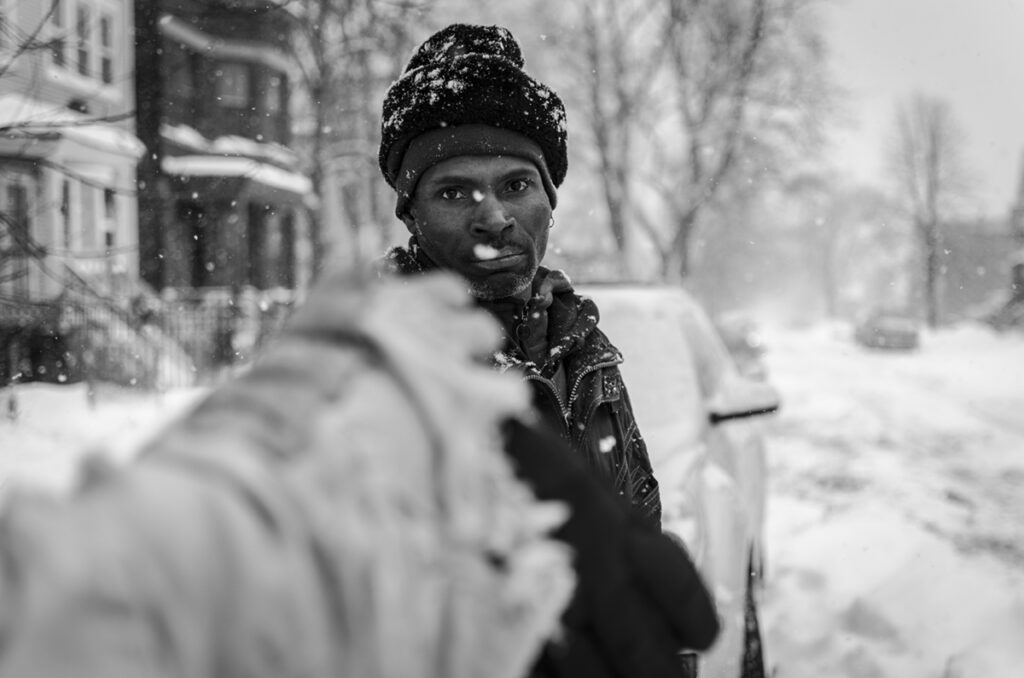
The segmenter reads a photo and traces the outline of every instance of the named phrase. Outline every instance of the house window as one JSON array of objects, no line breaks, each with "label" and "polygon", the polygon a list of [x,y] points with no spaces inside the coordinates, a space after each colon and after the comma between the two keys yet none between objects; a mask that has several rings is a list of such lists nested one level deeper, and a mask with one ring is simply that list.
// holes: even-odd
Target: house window
[{"label": "house window", "polygon": [[99,26],[99,38],[100,76],[103,84],[112,84],[113,80],[114,54],[113,25],[113,19],[107,12],[100,15]]},{"label": "house window", "polygon": [[29,227],[28,193],[26,186],[20,183],[11,183],[6,186],[6,203],[2,212],[8,228],[17,248],[23,251],[27,250],[28,242],[31,231]]},{"label": "house window", "polygon": [[73,232],[70,212],[71,194],[71,188],[69,180],[66,179],[61,182],[61,189],[60,210],[62,226],[63,245],[65,250],[70,250],[72,246],[72,236]]},{"label": "house window", "polygon": [[98,189],[93,186],[82,184],[80,197],[81,203],[80,213],[82,217],[81,228],[82,239],[81,246],[84,251],[93,252],[98,248],[98,222],[97,197]]},{"label": "house window", "polygon": [[45,0],[49,13],[49,44],[50,62],[56,68],[67,69],[79,77],[95,80],[104,85],[112,85],[117,77],[117,60],[119,33],[119,10],[107,0]]},{"label": "house window", "polygon": [[273,244],[268,242],[267,233],[272,221],[273,208],[269,205],[254,203],[250,203],[248,207],[248,222],[247,233],[249,245],[248,260],[248,269],[246,273],[246,282],[258,289],[267,289],[267,263],[268,257],[267,246]]},{"label": "house window", "polygon": [[262,114],[266,121],[260,128],[267,141],[275,141],[281,143],[287,143],[288,120],[287,109],[287,80],[281,73],[269,72],[264,82],[262,97]]},{"label": "house window", "polygon": [[296,272],[295,268],[296,252],[296,227],[294,213],[290,210],[282,215],[281,232],[281,249],[279,261],[279,283],[287,289],[296,289]]},{"label": "house window", "polygon": [[203,207],[196,203],[179,201],[176,203],[177,221],[183,237],[181,256],[187,267],[187,285],[193,287],[201,287],[207,285],[213,271],[210,248],[206,240],[205,218]]},{"label": "house window", "polygon": [[271,74],[267,79],[264,91],[264,104],[267,114],[273,116],[278,114],[283,110],[284,80],[282,76],[278,74]]},{"label": "house window", "polygon": [[[19,0],[0,0],[0,53],[7,58],[23,49],[25,40],[24,31],[19,24]],[[2,64],[0,64],[0,70],[4,70]],[[24,14],[21,15],[24,21]]]},{"label": "house window", "polygon": [[250,104],[250,69],[247,64],[237,63],[222,63],[215,73],[215,95],[217,100],[222,106],[232,108],[248,108]]},{"label": "house window", "polygon": [[170,45],[164,49],[166,70],[165,83],[166,109],[169,123],[176,124],[184,122],[194,123],[196,116],[195,57],[182,46]]},{"label": "house window", "polygon": [[50,20],[52,28],[52,38],[50,42],[51,57],[53,64],[62,68],[66,66],[66,33],[65,4],[64,0],[53,0],[52,11],[50,15]]},{"label": "house window", "polygon": [[112,247],[115,241],[117,228],[117,215],[116,194],[114,190],[110,189],[104,189],[103,193],[104,201],[104,244],[108,249]]},{"label": "house window", "polygon": [[166,50],[168,69],[167,83],[169,93],[180,96],[191,97],[195,89],[192,59],[191,54],[183,48]]},{"label": "house window", "polygon": [[76,45],[76,61],[77,71],[81,76],[89,77],[92,71],[90,62],[91,58],[91,19],[89,6],[85,4],[79,4],[76,8],[75,39]]},{"label": "house window", "polygon": [[14,27],[12,19],[12,12],[7,6],[7,0],[0,0],[0,50],[12,47],[10,36],[14,34]]},{"label": "house window", "polygon": [[28,256],[32,246],[31,214],[29,207],[29,188],[24,179],[15,178],[3,185],[0,194],[0,278],[10,282],[9,292],[19,295],[27,293],[28,273]]}]

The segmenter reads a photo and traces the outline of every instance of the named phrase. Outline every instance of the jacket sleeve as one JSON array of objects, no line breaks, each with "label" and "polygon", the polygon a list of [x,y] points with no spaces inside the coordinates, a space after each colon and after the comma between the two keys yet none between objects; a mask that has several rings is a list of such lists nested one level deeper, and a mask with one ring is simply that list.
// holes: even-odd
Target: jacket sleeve
[{"label": "jacket sleeve", "polygon": [[677,653],[684,649],[700,650],[708,648],[718,634],[719,625],[712,599],[687,553],[609,491],[566,449],[555,434],[513,422],[506,425],[506,449],[517,471],[541,499],[557,498],[570,504],[571,518],[555,534],[574,550],[578,585],[574,596],[563,618],[563,641],[549,644],[534,669],[534,675],[549,678],[567,676],[642,676],[654,678],[682,676]]},{"label": "jacket sleeve", "polygon": [[632,504],[648,524],[655,527],[661,527],[662,508],[659,482],[655,476],[646,443],[638,427],[628,390],[622,380],[621,372],[616,368],[617,378],[622,383],[620,401],[614,405],[616,411],[614,416],[618,417],[626,438],[623,442],[626,447],[629,470],[629,494]]}]

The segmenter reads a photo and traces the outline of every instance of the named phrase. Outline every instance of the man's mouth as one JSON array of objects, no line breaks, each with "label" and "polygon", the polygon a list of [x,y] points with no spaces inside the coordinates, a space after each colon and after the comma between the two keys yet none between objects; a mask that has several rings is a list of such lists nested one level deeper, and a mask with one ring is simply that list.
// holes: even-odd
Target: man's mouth
[{"label": "man's mouth", "polygon": [[526,255],[521,248],[506,246],[498,248],[483,244],[477,244],[473,249],[473,265],[488,270],[501,270],[516,267],[525,261]]}]

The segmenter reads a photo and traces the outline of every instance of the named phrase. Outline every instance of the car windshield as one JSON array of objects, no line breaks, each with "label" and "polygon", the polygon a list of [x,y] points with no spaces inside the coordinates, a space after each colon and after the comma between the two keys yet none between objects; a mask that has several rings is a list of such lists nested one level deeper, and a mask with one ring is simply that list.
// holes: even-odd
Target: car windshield
[{"label": "car windshield", "polygon": [[644,295],[631,294],[629,290],[596,287],[580,290],[595,299],[601,313],[600,326],[622,352],[625,361],[621,368],[624,380],[628,386],[640,430],[644,433],[655,468],[681,446],[695,445],[706,417],[699,390],[695,387],[703,378],[696,370],[683,319],[685,310],[678,295],[655,289]]}]

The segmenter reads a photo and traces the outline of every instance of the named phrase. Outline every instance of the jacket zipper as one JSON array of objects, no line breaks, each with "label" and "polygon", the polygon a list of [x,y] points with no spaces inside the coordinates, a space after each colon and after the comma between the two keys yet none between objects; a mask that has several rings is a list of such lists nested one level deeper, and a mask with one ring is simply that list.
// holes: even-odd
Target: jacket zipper
[{"label": "jacket zipper", "polygon": [[553,381],[538,374],[528,374],[524,375],[524,379],[537,381],[547,386],[557,403],[559,407],[563,420],[568,430],[569,426],[570,409],[578,394],[578,390],[584,378],[590,374],[604,368],[613,367],[621,363],[618,359],[594,364],[587,368],[577,376],[569,393],[568,401],[563,401],[558,392],[558,390]]},{"label": "jacket zipper", "polygon": [[524,374],[525,380],[533,380],[545,385],[553,396],[558,405],[567,432],[570,432],[569,409],[566,403],[563,402],[553,381],[538,374]]},{"label": "jacket zipper", "polygon": [[568,403],[565,410],[565,417],[567,429],[572,440],[576,440],[585,430],[596,409],[604,402],[608,402],[607,399],[595,401],[584,414],[583,421],[577,423],[582,427],[577,431],[572,431],[569,421],[569,417],[572,405],[578,396],[578,390],[586,376],[605,368],[614,367],[621,364],[622,360],[611,360],[594,364],[583,371],[577,376],[569,393]]},{"label": "jacket zipper", "polygon": [[619,365],[622,361],[618,359],[597,363],[589,367],[578,375],[569,393],[568,404],[570,408],[578,395],[578,390],[584,378],[590,374],[598,370]]}]

